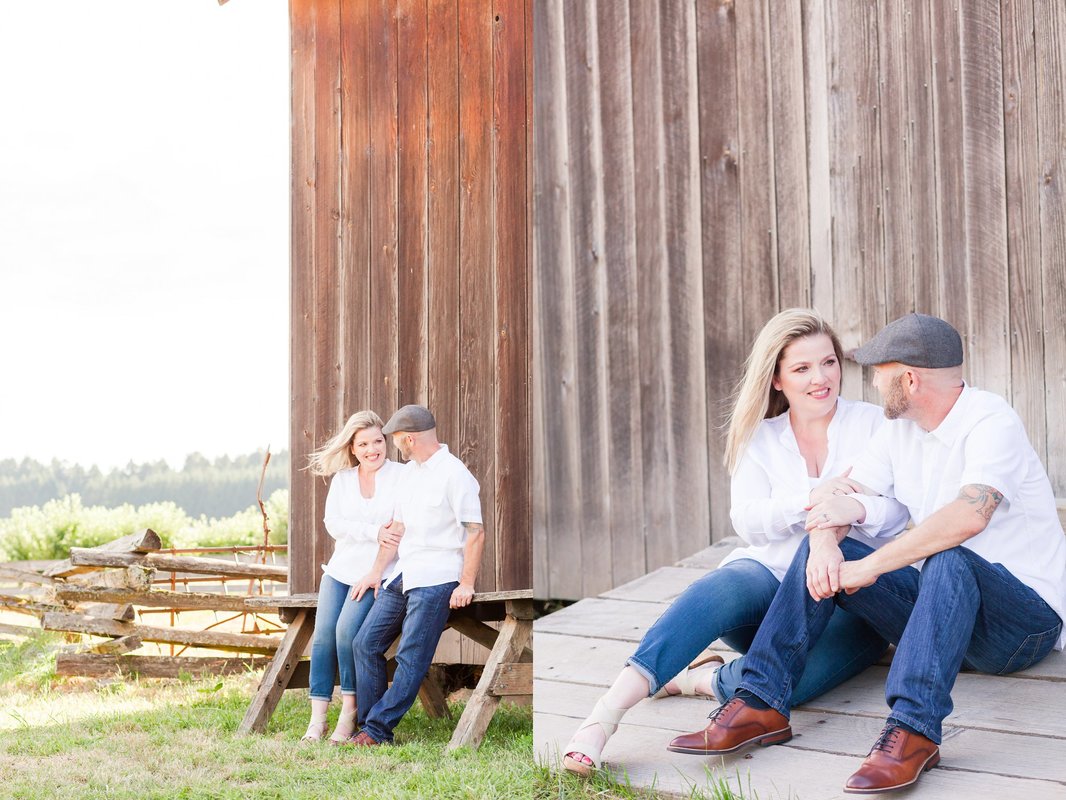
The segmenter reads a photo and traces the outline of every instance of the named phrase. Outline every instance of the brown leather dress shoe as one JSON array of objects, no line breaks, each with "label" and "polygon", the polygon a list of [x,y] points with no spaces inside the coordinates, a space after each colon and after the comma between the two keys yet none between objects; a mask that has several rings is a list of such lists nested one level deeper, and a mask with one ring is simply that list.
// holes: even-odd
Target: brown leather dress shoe
[{"label": "brown leather dress shoe", "polygon": [[359,747],[365,747],[380,746],[382,743],[374,739],[364,731],[360,731],[355,735],[345,740],[343,745]]},{"label": "brown leather dress shoe", "polygon": [[914,784],[923,772],[936,766],[940,759],[938,746],[927,738],[895,725],[886,725],[861,766],[846,782],[843,792],[858,794],[871,794],[899,789]]},{"label": "brown leather dress shoe", "polygon": [[704,730],[676,737],[667,747],[668,751],[702,755],[715,755],[731,753],[751,744],[766,746],[785,742],[793,738],[788,719],[773,709],[758,710],[746,705],[741,698],[734,698],[709,715],[710,723]]}]

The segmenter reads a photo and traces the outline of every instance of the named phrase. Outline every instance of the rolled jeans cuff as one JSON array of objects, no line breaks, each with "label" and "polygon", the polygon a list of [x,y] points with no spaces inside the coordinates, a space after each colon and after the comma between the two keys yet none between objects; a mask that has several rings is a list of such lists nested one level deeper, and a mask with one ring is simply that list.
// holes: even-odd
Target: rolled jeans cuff
[{"label": "rolled jeans cuff", "polygon": [[642,663],[634,657],[630,657],[626,662],[626,666],[631,667],[646,679],[649,685],[649,689],[648,696],[650,697],[658,692],[665,682],[661,681],[652,669]]},{"label": "rolled jeans cuff", "polygon": [[889,716],[889,720],[905,724],[932,741],[939,746],[942,741],[942,731],[939,724],[934,728],[916,718],[905,714],[900,714],[893,712]]}]

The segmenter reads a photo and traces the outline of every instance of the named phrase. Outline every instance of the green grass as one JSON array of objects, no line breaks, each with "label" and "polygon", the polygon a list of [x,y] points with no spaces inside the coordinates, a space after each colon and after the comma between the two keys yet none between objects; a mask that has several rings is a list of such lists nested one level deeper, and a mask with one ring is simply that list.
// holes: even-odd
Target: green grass
[{"label": "green grass", "polygon": [[[705,786],[693,788],[686,794],[660,792],[653,788],[634,787],[625,774],[617,778],[604,771],[596,773],[589,779],[582,779],[561,769],[551,769],[539,764],[535,768],[533,783],[534,787],[533,796],[535,800],[652,800],[656,798],[685,798],[689,800],[759,800],[758,795],[749,788],[745,793],[738,792],[727,778],[719,772],[708,769]],[[739,773],[735,778],[736,785],[744,786]]]},{"label": "green grass", "polygon": [[[47,639],[15,647],[0,641],[0,728],[0,798],[176,798],[224,800],[242,798],[468,798],[474,800],[530,797],[533,791],[532,714],[528,707],[501,706],[479,750],[446,751],[455,722],[428,718],[417,703],[395,732],[397,745],[364,751],[300,742],[309,714],[306,690],[286,692],[265,735],[245,737],[235,733],[256,687],[258,675],[180,681],[57,679],[48,666]],[[453,715],[461,713],[462,705],[452,704]]]}]

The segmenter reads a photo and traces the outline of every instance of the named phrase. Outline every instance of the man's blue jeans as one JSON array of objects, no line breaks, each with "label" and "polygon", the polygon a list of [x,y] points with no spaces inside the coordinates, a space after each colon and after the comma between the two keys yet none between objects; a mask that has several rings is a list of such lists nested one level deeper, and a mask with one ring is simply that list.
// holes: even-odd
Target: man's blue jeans
[{"label": "man's blue jeans", "polygon": [[[355,639],[354,648],[358,679],[357,683],[358,727],[379,742],[392,742],[394,728],[411,706],[426,675],[441,634],[447,622],[451,594],[458,585],[456,581],[433,586],[414,588],[404,593],[401,576],[397,576],[379,596]],[[400,640],[392,685],[388,686],[385,653],[399,634]]]},{"label": "man's blue jeans", "polygon": [[[779,586],[778,580],[764,565],[751,559],[739,559],[714,570],[687,588],[646,633],[637,650],[627,663],[647,678],[652,695],[689,664],[705,647],[718,638],[740,653],[747,652]],[[833,615],[827,632],[808,660],[803,677],[793,697],[793,704],[798,705],[823,693],[856,675],[878,660],[888,644],[861,620],[843,611]],[[715,695],[723,699],[731,697],[739,683],[744,661],[744,656],[723,666],[714,676]]]},{"label": "man's blue jeans", "polygon": [[353,696],[356,692],[356,672],[352,646],[355,637],[374,602],[373,591],[368,592],[357,602],[350,599],[351,587],[327,575],[323,575],[319,591],[311,655],[310,678],[310,698],[331,701],[336,675],[339,671],[341,694]]},{"label": "man's blue jeans", "polygon": [[[850,595],[842,592],[827,600],[813,601],[806,588],[806,564],[810,548],[806,540],[795,556],[747,656],[740,687],[752,692],[787,717],[792,692],[804,670],[809,653],[839,606],[864,619],[897,648],[886,684],[886,700],[891,710],[888,718],[905,724],[938,744],[942,737],[942,721],[953,709],[950,693],[961,667],[994,674],[1005,674],[1024,669],[1043,659],[1054,646],[1063,625],[1057,614],[1032,590],[999,564],[993,564],[961,545],[928,557],[921,571],[909,566],[880,576],[875,583]],[[872,552],[871,548],[852,539],[845,539],[840,546],[846,560],[858,560]]]}]

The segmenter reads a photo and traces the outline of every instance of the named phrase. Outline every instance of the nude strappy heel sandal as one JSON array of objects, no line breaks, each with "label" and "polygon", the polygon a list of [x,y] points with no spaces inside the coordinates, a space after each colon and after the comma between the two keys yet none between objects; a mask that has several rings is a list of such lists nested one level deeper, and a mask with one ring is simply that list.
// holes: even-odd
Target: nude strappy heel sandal
[{"label": "nude strappy heel sandal", "polygon": [[341,712],[338,718],[336,726],[332,734],[329,739],[329,743],[333,746],[337,746],[348,742],[356,732],[355,729],[355,721],[358,710],[353,710],[350,712]]},{"label": "nude strappy heel sandal", "polygon": [[308,728],[301,741],[320,741],[326,734],[328,730],[327,714],[323,713],[320,715],[312,714]]},{"label": "nude strappy heel sandal", "polygon": [[[716,654],[711,654],[693,662],[674,678],[673,682],[680,688],[680,696],[706,696],[697,692],[696,687],[700,676],[696,673],[698,669],[709,664],[724,665],[724,659]],[[652,697],[659,698],[679,695],[671,695],[666,689],[665,683]]]},{"label": "nude strappy heel sandal", "polygon": [[[627,709],[613,709],[605,705],[602,697],[596,704],[592,712],[580,726],[574,736],[566,746],[564,753],[563,766],[566,770],[583,777],[588,777],[595,770],[600,769],[602,749],[617,729],[618,725]],[[597,723],[606,735],[603,745],[596,746],[591,742],[581,742],[575,741],[577,733]],[[569,753],[576,753],[584,756],[593,762],[591,766],[571,757]]]}]

